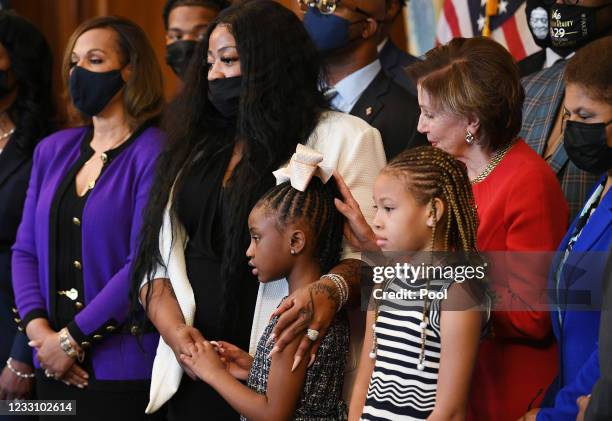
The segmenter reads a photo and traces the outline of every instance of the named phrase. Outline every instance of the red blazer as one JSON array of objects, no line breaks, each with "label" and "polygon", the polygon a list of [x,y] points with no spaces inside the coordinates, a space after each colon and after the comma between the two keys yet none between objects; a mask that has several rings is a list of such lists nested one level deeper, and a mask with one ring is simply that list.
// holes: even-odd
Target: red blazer
[{"label": "red blazer", "polygon": [[[526,253],[519,256],[505,255],[504,265],[492,263],[490,276],[494,279],[495,307],[505,309],[491,313],[491,333],[481,344],[473,378],[468,410],[468,420],[515,421],[526,412],[530,402],[536,408],[557,371],[557,351],[550,320],[550,313],[545,311],[527,311],[526,303],[546,303],[545,291],[549,266],[542,258],[542,254]],[[530,148],[523,140],[519,140],[486,179],[473,186],[479,221],[477,240],[479,250],[486,252],[495,251],[527,252],[532,251],[555,251],[563,237],[568,225],[568,208],[558,181],[547,163]],[[539,299],[532,294],[543,294]]]}]

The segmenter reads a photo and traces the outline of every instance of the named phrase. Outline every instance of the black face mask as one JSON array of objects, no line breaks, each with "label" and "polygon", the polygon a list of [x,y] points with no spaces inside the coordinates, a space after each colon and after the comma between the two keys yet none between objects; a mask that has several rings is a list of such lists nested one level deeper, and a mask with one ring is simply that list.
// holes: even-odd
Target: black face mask
[{"label": "black face mask", "polygon": [[242,79],[240,75],[235,77],[216,79],[209,81],[209,87],[208,98],[220,114],[226,118],[230,119],[236,117],[238,113],[240,100],[241,86]]},{"label": "black face mask", "polygon": [[186,71],[195,51],[197,45],[197,41],[187,40],[180,40],[166,46],[166,62],[172,69],[175,74],[182,80],[185,78]]},{"label": "black face mask", "polygon": [[544,49],[551,46],[549,23],[550,22],[549,7],[543,0],[527,0],[525,8],[526,17],[529,29],[532,35],[534,42],[540,47]]},{"label": "black face mask", "polygon": [[612,169],[612,149],[607,143],[606,128],[612,121],[605,123],[598,123],[590,124],[573,121],[568,121],[564,130],[564,146],[568,156],[573,163],[579,168],[585,171],[598,175]]},{"label": "black face mask", "polygon": [[120,70],[113,70],[105,72],[92,72],[82,67],[76,66],[73,70],[70,76],[69,85],[70,94],[75,107],[84,114],[91,117],[100,113],[106,106],[109,102],[125,84],[121,76]]},{"label": "black face mask", "polygon": [[597,38],[601,34],[605,33],[610,26],[610,24],[605,28],[598,29],[597,24],[596,17],[599,10],[610,5],[610,4],[597,7],[588,7],[573,5],[555,4],[550,6],[549,21],[551,44],[551,48],[558,54],[565,57],[581,47]]},{"label": "black face mask", "polygon": [[8,70],[0,70],[0,98],[4,97],[13,91],[13,87],[9,85],[9,74]]}]

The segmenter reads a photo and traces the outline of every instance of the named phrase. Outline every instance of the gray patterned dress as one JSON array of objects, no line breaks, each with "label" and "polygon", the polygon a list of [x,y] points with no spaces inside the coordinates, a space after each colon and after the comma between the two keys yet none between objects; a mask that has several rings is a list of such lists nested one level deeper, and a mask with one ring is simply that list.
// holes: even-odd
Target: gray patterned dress
[{"label": "gray patterned dress", "polygon": [[[318,349],[314,364],[307,370],[304,386],[294,413],[293,420],[298,421],[323,421],[346,420],[346,406],[341,397],[342,393],[345,365],[348,353],[349,341],[349,327],[345,312],[339,312]],[[267,345],[266,343],[279,317],[275,317],[268,325],[259,341],[247,382],[248,387],[261,394],[265,394],[267,389],[267,383],[271,365],[271,359],[269,355],[274,345],[273,341]],[[240,420],[247,420],[244,416]]]}]

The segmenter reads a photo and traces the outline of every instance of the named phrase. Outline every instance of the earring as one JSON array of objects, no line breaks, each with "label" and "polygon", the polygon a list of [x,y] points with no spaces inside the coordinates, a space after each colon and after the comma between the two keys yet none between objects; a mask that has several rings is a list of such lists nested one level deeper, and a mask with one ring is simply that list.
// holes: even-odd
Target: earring
[{"label": "earring", "polygon": [[291,249],[290,252],[293,256],[294,255],[296,254],[296,251],[293,249]]},{"label": "earring", "polygon": [[468,130],[466,133],[465,139],[468,144],[470,145],[474,143],[475,139],[474,135]]}]

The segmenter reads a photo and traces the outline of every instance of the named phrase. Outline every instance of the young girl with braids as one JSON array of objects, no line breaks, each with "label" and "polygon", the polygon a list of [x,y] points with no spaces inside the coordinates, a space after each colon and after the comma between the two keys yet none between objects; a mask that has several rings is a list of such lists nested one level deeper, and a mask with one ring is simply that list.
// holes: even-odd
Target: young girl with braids
[{"label": "young girl with braids", "polygon": [[[269,339],[279,317],[272,318],[259,341],[254,358],[234,345],[222,341],[197,343],[191,350],[191,356],[180,354],[181,361],[202,380],[214,388],[246,420],[334,420],[346,418],[346,406],[341,398],[346,357],[348,353],[349,337],[348,323],[344,312],[339,312],[317,351],[316,358],[306,363],[294,363],[294,355],[303,336],[298,336],[281,352],[272,352],[275,342]],[[339,261],[344,219],[334,206],[334,200],[339,195],[330,170],[312,164],[323,160],[322,154],[302,145],[298,145],[298,151],[291,160],[289,167],[275,172],[278,181],[289,179],[268,191],[255,205],[247,219],[251,241],[246,253],[253,273],[263,283],[287,278],[290,293],[316,281]],[[317,331],[303,329],[313,342],[319,336]],[[246,386],[238,380],[247,380]]]},{"label": "young girl with braids", "polygon": [[[350,402],[349,420],[362,420],[464,419],[471,376],[476,357],[480,335],[485,323],[484,312],[476,311],[479,302],[487,302],[482,281],[452,279],[443,281],[432,280],[413,284],[412,288],[445,291],[446,299],[425,299],[420,303],[411,300],[409,306],[387,302],[377,302],[368,310],[365,338],[357,377]],[[442,150],[427,146],[402,152],[381,171],[373,187],[376,210],[373,232],[362,217],[358,206],[340,179],[339,184],[345,201],[336,200],[337,208],[348,218],[347,235],[354,246],[362,249],[404,252],[421,258],[417,261],[432,262],[434,252],[476,252],[477,218],[470,184],[464,165]],[[407,283],[396,279],[383,286],[384,290],[397,291],[397,283],[405,287]],[[436,254],[436,266],[440,263]]]}]

